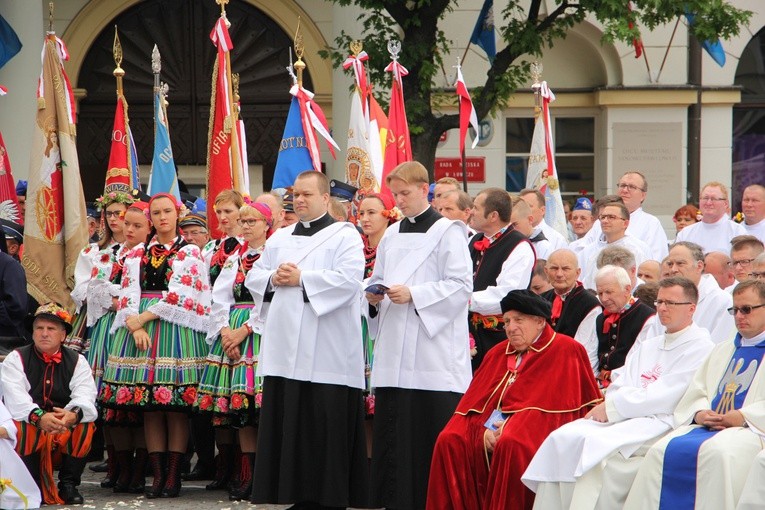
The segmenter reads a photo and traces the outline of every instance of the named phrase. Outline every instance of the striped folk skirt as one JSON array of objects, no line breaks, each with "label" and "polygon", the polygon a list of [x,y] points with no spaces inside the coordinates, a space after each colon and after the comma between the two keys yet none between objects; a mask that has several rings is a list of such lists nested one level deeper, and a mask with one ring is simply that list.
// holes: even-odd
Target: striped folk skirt
[{"label": "striped folk skirt", "polygon": [[96,321],[96,323],[90,328],[89,341],[90,346],[86,354],[86,356],[90,365],[97,390],[100,392],[104,371],[107,363],[112,336],[110,331],[116,315],[115,311],[109,311]]},{"label": "striped folk skirt", "polygon": [[62,344],[80,354],[87,355],[89,348],[89,328],[87,326],[87,303],[84,303],[80,309],[79,313],[75,314],[72,324],[72,330],[70,334],[69,333]]},{"label": "striped folk skirt", "polygon": [[[241,355],[236,361],[230,359],[224,352],[220,335],[214,340],[210,352],[207,357],[197,396],[197,407],[201,412],[213,412],[213,425],[240,427],[256,424],[257,414],[261,404],[262,378],[256,376],[256,371],[261,340],[259,334],[254,333],[247,336],[239,346]],[[232,330],[240,327],[248,320],[253,307],[253,303],[239,303],[231,307],[229,325]]]},{"label": "striped folk skirt", "polygon": [[[98,399],[103,407],[115,409],[152,411],[191,411],[197,397],[197,390],[208,349],[204,334],[177,324],[158,319],[145,323],[144,328],[151,339],[150,348],[144,351],[137,349],[133,337],[125,327],[120,328],[113,337]],[[161,293],[142,293],[139,309],[141,313],[160,300]]]}]

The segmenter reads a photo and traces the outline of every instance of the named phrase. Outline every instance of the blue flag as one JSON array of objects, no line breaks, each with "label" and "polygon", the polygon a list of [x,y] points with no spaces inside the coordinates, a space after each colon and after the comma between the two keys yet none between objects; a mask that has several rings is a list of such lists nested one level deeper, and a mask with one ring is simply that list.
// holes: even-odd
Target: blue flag
[{"label": "blue flag", "polygon": [[136,189],[141,190],[140,177],[139,164],[137,156],[137,150],[135,142],[131,131],[128,126],[128,131],[130,147],[131,167],[131,180],[133,188]]},{"label": "blue flag", "polygon": [[169,135],[165,111],[160,93],[155,91],[154,97],[155,119],[155,144],[150,177],[147,191],[149,195],[153,195],[157,193],[164,192],[172,194],[180,201],[180,194]]},{"label": "blue flag", "polygon": [[496,56],[495,31],[493,12],[493,0],[485,0],[482,8],[471,36],[470,43],[475,44],[482,48],[486,53],[490,62],[493,63]]},{"label": "blue flag", "polygon": [[[724,66],[726,62],[726,56],[723,48],[719,40],[715,41],[707,40],[701,42],[701,46],[720,67]],[[691,13],[686,12],[685,16],[688,20],[689,26],[693,26],[695,15]]]},{"label": "blue flag", "polygon": [[17,35],[10,25],[0,15],[0,67],[2,67],[21,50],[22,45]]},{"label": "blue flag", "polygon": [[297,98],[293,97],[288,114],[284,132],[280,145],[273,181],[271,188],[286,188],[293,185],[297,176],[304,171],[315,169],[308,149],[301,119],[300,105]]}]

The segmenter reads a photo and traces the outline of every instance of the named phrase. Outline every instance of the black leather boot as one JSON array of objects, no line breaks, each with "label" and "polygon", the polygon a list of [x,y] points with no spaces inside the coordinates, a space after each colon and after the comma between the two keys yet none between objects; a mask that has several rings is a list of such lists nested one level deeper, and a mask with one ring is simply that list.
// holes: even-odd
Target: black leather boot
[{"label": "black leather boot", "polygon": [[[119,476],[119,467],[116,458],[116,453],[115,448],[111,445],[106,446],[107,457],[104,463],[106,464],[106,474],[100,484],[101,488],[112,488],[114,487]],[[94,466],[93,465],[89,468],[95,472]]]},{"label": "black leather boot", "polygon": [[178,497],[181,487],[181,480],[180,476],[184,453],[180,452],[168,452],[168,464],[166,481],[163,489],[161,493],[161,497],[166,498],[173,498]]},{"label": "black leather boot", "polygon": [[151,486],[145,489],[144,493],[147,499],[152,499],[160,497],[163,488],[165,483],[165,466],[166,452],[152,452],[148,454],[150,468],[154,478]]},{"label": "black leather boot", "polygon": [[59,479],[58,488],[60,497],[63,499],[65,504],[70,505],[82,504],[84,499],[77,489],[81,482],[82,473],[86,466],[87,459],[74,457],[67,455],[62,455],[62,460],[59,472]]},{"label": "black leather boot", "polygon": [[239,477],[239,485],[230,491],[229,500],[233,501],[248,500],[250,496],[252,488],[255,458],[256,454],[254,453],[245,453],[243,452],[241,456],[241,465]]},{"label": "black leather boot", "polygon": [[148,451],[144,448],[140,448],[135,450],[135,457],[133,461],[133,470],[128,491],[129,493],[140,494],[144,492],[146,480],[145,479],[145,470],[148,457]]},{"label": "black leather boot", "polygon": [[225,445],[219,445],[219,453],[216,462],[216,470],[215,477],[212,482],[205,487],[206,490],[222,490],[227,488],[234,464],[234,448],[232,444]]},{"label": "black leather boot", "polygon": [[115,454],[116,459],[115,459],[117,466],[118,464],[119,475],[113,487],[113,493],[126,493],[130,492],[130,485],[131,475],[133,468],[133,452],[129,450],[117,451]]}]

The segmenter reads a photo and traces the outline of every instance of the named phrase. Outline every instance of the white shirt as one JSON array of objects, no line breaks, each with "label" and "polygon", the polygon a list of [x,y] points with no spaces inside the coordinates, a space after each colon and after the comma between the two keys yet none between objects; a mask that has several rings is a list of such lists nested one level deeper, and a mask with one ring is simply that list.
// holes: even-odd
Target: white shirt
[{"label": "white shirt", "polygon": [[[24,370],[23,362],[18,351],[13,351],[6,356],[0,372],[0,383],[3,389],[3,397],[5,404],[15,421],[28,421],[29,414],[39,407],[32,399],[30,394],[31,386]],[[95,404],[97,392],[90,365],[84,356],[77,354],[77,362],[69,386],[71,394],[70,401],[63,407],[67,410],[77,406],[82,410],[83,415],[82,422],[92,422],[96,420],[97,414]]]},{"label": "white shirt", "polygon": [[759,222],[755,224],[751,225],[744,223],[742,224],[747,234],[752,235],[756,237],[765,244],[765,218]]},{"label": "white shirt", "polygon": [[[668,240],[661,222],[654,216],[645,212],[641,207],[630,213],[629,225],[626,230],[626,234],[641,240],[649,246],[650,260],[662,261],[668,254]],[[586,242],[591,243],[595,242],[601,237],[602,231],[599,220],[596,220],[590,230],[585,236]]]},{"label": "white shirt", "polygon": [[544,233],[545,237],[549,240],[551,248],[551,252],[559,249],[568,248],[568,240],[560,233],[552,227],[543,219],[534,229],[531,237],[537,235],[540,230]]},{"label": "white shirt", "polygon": [[730,253],[731,246],[729,241],[734,237],[747,233],[743,226],[733,221],[724,215],[721,219],[713,223],[708,223],[700,222],[687,226],[677,234],[676,241],[689,241],[697,244],[701,246],[705,254],[714,251],[718,251],[724,253]]},{"label": "white shirt", "polygon": [[598,242],[591,244],[578,254],[579,266],[583,268],[581,280],[585,288],[590,289],[595,289],[595,276],[598,270],[597,265],[597,260],[598,256],[603,249],[613,246],[620,246],[629,250],[635,256],[637,268],[644,260],[650,260],[650,248],[641,240],[630,235],[626,234],[622,238],[612,243],[607,243],[602,237]]},{"label": "white shirt", "polygon": [[495,286],[488,287],[484,290],[473,292],[470,303],[470,311],[485,315],[494,315],[501,314],[500,302],[511,290],[527,288],[535,262],[534,252],[529,243],[522,241],[514,248],[503,264]]}]

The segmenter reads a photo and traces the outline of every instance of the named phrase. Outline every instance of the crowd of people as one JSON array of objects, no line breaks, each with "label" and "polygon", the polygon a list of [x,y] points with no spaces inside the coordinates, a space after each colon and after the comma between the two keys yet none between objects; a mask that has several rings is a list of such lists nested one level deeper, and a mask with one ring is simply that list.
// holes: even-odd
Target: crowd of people
[{"label": "crowd of people", "polygon": [[[174,195],[109,192],[98,200],[93,243],[83,248],[75,269],[74,314],[57,303],[29,304],[19,258],[23,253],[21,226],[2,224],[8,243],[1,243],[0,345],[5,348],[0,377],[0,478],[12,478],[29,504],[82,504],[79,486],[91,446],[102,440],[107,452],[105,490],[172,499],[182,494],[182,480],[210,480],[207,490],[226,490],[231,500],[294,505],[294,509],[355,508],[423,509],[762,508],[765,375],[760,373],[765,344],[765,187],[755,183],[743,190],[741,223],[732,220],[727,186],[714,181],[701,188],[699,207],[684,204],[674,216],[676,239],[670,243],[658,219],[642,209],[649,183],[640,172],[628,172],[617,181],[617,194],[568,203],[568,232],[557,232],[546,223],[546,196],[534,189],[514,193],[487,187],[472,198],[450,177],[430,185],[427,170],[416,161],[399,165],[385,178],[390,194],[364,193],[315,171],[302,172],[285,194],[270,192],[251,199],[232,189],[210,198],[220,236],[212,240],[205,212],[190,213]],[[18,493],[0,493],[0,508],[24,508]]]}]

